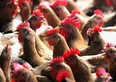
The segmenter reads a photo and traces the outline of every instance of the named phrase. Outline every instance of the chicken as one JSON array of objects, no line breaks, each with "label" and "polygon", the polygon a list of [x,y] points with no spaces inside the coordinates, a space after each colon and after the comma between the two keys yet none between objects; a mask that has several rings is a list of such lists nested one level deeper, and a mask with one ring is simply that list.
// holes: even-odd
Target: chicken
[{"label": "chicken", "polygon": [[94,79],[96,79],[92,76],[90,68],[88,66],[80,56],[79,58],[78,54],[81,52],[77,49],[69,49],[71,50],[67,50],[63,55],[63,57],[65,61],[70,67],[73,73],[74,77],[76,81],[77,82],[95,82]]},{"label": "chicken", "polygon": [[61,70],[57,75],[56,79],[57,79],[58,82],[65,82],[63,81],[68,82],[76,82],[74,81],[73,80],[69,78],[68,73],[69,72],[65,70]]},{"label": "chicken", "polygon": [[[30,27],[28,22],[25,22],[23,23],[17,27],[18,32],[19,31],[18,35],[19,33],[19,41],[22,42],[23,42],[23,38],[24,38],[26,32],[29,31],[27,32],[31,32],[30,33],[33,37],[35,40],[34,45],[35,43],[34,47],[35,45],[36,50],[40,57],[43,57],[48,60],[52,59],[52,51],[41,41],[40,37],[38,37],[35,33]],[[26,30],[27,30],[28,31],[26,31]]]},{"label": "chicken", "polygon": [[30,69],[24,68],[24,67],[17,63],[13,63],[14,71],[13,72],[12,79],[17,82],[38,82],[35,76],[32,71],[28,70]]},{"label": "chicken", "polygon": [[86,49],[82,50],[81,51],[80,55],[82,56],[83,55],[93,55],[101,53],[106,43],[102,37],[101,38],[100,32],[102,32],[102,29],[100,27],[96,27],[96,25],[94,28],[90,30],[89,28],[88,32],[88,36],[89,38],[88,45],[89,45]]},{"label": "chicken", "polygon": [[61,31],[54,29],[47,31],[48,41],[50,45],[54,46],[53,51],[53,58],[58,56],[62,56],[65,51],[68,50],[69,50],[69,48],[66,42],[64,37],[59,33]]},{"label": "chicken", "polygon": [[6,80],[6,82],[11,82],[10,73],[10,68],[11,54],[11,48],[7,45],[3,50],[0,57],[0,66],[4,73]]},{"label": "chicken", "polygon": [[59,20],[62,20],[68,16],[69,14],[70,16],[70,13],[65,6],[67,5],[67,0],[56,0],[51,3],[51,7],[59,18],[61,19]]},{"label": "chicken", "polygon": [[73,74],[70,67],[65,63],[64,62],[64,58],[60,57],[57,57],[53,59],[50,63],[51,67],[52,67],[51,72],[51,74],[53,81],[58,80],[56,78],[58,73],[63,70],[66,70],[68,73],[68,78],[75,82],[75,80],[73,76]]},{"label": "chicken", "polygon": [[[67,0],[67,6],[66,6],[70,13],[74,10],[76,9],[79,10],[79,8],[76,3],[72,0]],[[88,17],[85,13],[81,11],[81,13],[80,11],[81,15],[85,17],[85,18],[89,18]]]},{"label": "chicken", "polygon": [[[1,32],[5,31],[3,30],[4,28],[2,26],[6,24],[7,23],[11,22],[16,16],[18,12],[18,4],[16,0],[1,0],[0,3],[1,4],[0,9],[0,28],[1,26],[0,31]],[[4,27],[6,28],[8,27]],[[9,12],[9,13],[8,14],[8,12]]]},{"label": "chicken", "polygon": [[105,69],[103,67],[99,67],[96,72],[96,75],[97,77],[95,82],[110,82],[111,77],[109,73],[107,73]]},{"label": "chicken", "polygon": [[38,6],[38,7],[45,17],[49,25],[50,25],[54,28],[59,25],[61,24],[61,20],[60,20],[52,9],[51,10],[50,3],[46,1],[43,2],[41,2]]},{"label": "chicken", "polygon": [[90,28],[92,28],[96,26],[102,26],[103,22],[103,20],[104,16],[102,11],[100,10],[94,10],[94,15],[91,16],[83,26],[82,29],[81,33],[85,41],[87,41],[87,30]]},{"label": "chicken", "polygon": [[54,29],[50,26],[49,26],[45,18],[41,12],[39,11],[41,10],[35,9],[34,9],[32,13],[33,15],[29,20],[30,26],[36,33],[40,38],[42,41],[48,48],[53,50],[53,49],[48,43],[46,40],[47,39],[43,37],[45,31],[49,30],[50,29]]},{"label": "chicken", "polygon": [[62,27],[61,34],[64,36],[69,47],[70,48],[79,48],[81,50],[86,48],[87,47],[86,43],[83,38],[78,28],[80,24],[80,23],[81,22],[76,19],[70,17],[72,16],[68,16],[68,17],[63,20],[62,21],[62,25],[61,23]]},{"label": "chicken", "polygon": [[106,53],[105,56],[106,60],[108,63],[108,71],[110,74],[112,78],[112,81],[116,81],[116,45],[114,44],[110,44],[108,43],[104,49],[105,53]]},{"label": "chicken", "polygon": [[1,68],[0,69],[0,82],[6,82],[6,79],[4,74]]},{"label": "chicken", "polygon": [[[41,65],[41,64],[46,62],[46,60],[41,57],[40,54],[38,54],[36,47],[35,43],[36,44],[35,40],[36,41],[35,35],[32,31],[31,33],[31,27],[30,29],[28,25],[26,26],[27,25],[22,26],[24,25],[20,26],[17,28],[17,31],[21,32],[22,30],[24,33],[23,47],[23,50],[24,54],[20,57],[29,63],[34,67],[40,65]],[[23,23],[26,24],[28,23]],[[28,51],[27,49],[28,47]]]},{"label": "chicken", "polygon": [[22,18],[23,23],[24,21],[28,21],[28,20],[30,16],[32,11],[32,7],[33,5],[32,0],[19,0],[18,3],[19,1],[20,14]]}]

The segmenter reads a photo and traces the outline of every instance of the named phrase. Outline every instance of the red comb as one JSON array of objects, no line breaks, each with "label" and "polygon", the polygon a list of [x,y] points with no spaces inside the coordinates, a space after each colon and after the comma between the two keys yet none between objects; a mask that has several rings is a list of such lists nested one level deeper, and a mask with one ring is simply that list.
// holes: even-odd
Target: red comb
[{"label": "red comb", "polygon": [[39,10],[40,9],[45,6],[50,6],[50,3],[48,1],[45,1],[41,2],[38,6]]},{"label": "red comb", "polygon": [[56,78],[58,82],[62,82],[64,79],[68,77],[68,71],[64,70],[61,70],[58,74]]},{"label": "red comb", "polygon": [[53,65],[59,62],[64,62],[64,58],[62,57],[57,57],[53,59],[50,63],[50,65]]},{"label": "red comb", "polygon": [[51,5],[51,7],[56,7],[54,6],[61,5],[66,6],[67,4],[67,0],[55,0]]},{"label": "red comb", "polygon": [[108,42],[104,48],[104,52],[105,51],[109,48],[111,47],[115,47],[116,45],[115,43],[109,42]]},{"label": "red comb", "polygon": [[66,50],[63,55],[63,58],[67,58],[72,55],[80,54],[80,50],[78,49],[73,49],[71,48],[70,50]]},{"label": "red comb", "polygon": [[103,75],[106,75],[106,73],[109,77],[110,73],[109,75],[103,67],[99,67],[96,72],[96,76],[99,77]]},{"label": "red comb", "polygon": [[76,9],[71,12],[71,16],[74,16],[76,14],[80,14],[80,11]]},{"label": "red comb", "polygon": [[40,17],[44,17],[42,12],[38,9],[34,9],[32,13],[32,15],[35,15]]},{"label": "red comb", "polygon": [[102,29],[99,27],[95,26],[91,31],[92,32],[102,32]]},{"label": "red comb", "polygon": [[110,0],[106,0],[106,3],[109,7],[112,6],[112,1]]},{"label": "red comb", "polygon": [[47,30],[47,35],[50,35],[55,33],[59,33],[61,31],[56,29],[52,29],[48,31]]},{"label": "red comb", "polygon": [[63,26],[65,24],[69,24],[70,23],[76,27],[79,27],[80,25],[80,21],[77,19],[71,18],[71,16],[69,16],[63,20],[62,21]]},{"label": "red comb", "polygon": [[17,28],[17,30],[21,30],[23,28],[30,28],[30,26],[29,22],[23,22],[25,23],[21,23]]},{"label": "red comb", "polygon": [[22,69],[23,69],[23,66],[16,62],[13,62],[12,64],[14,68],[14,72],[12,73],[16,73]]},{"label": "red comb", "polygon": [[102,19],[104,17],[103,12],[101,10],[97,9],[98,10],[94,10],[94,14],[95,14],[101,17]]}]

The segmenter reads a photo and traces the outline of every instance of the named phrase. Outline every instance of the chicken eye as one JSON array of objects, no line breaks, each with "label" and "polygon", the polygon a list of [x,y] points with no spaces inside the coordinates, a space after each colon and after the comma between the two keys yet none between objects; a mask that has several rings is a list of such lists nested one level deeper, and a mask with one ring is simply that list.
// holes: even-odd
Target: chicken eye
[{"label": "chicken eye", "polygon": [[70,26],[65,27],[68,29],[70,29]]},{"label": "chicken eye", "polygon": [[43,9],[44,12],[46,12],[46,9]]},{"label": "chicken eye", "polygon": [[59,7],[56,7],[56,10],[59,10]]},{"label": "chicken eye", "polygon": [[62,66],[58,64],[59,65],[56,65],[57,70],[58,69],[61,69],[62,67]]},{"label": "chicken eye", "polygon": [[113,54],[113,51],[110,51],[111,54]]},{"label": "chicken eye", "polygon": [[33,21],[37,21],[37,18],[33,18]]},{"label": "chicken eye", "polygon": [[27,75],[26,73],[22,73],[21,76],[23,77]]},{"label": "chicken eye", "polygon": [[53,37],[52,35],[52,38],[56,38],[55,34]]},{"label": "chicken eye", "polygon": [[71,58],[69,58],[69,61],[73,61],[74,60],[71,56]]}]

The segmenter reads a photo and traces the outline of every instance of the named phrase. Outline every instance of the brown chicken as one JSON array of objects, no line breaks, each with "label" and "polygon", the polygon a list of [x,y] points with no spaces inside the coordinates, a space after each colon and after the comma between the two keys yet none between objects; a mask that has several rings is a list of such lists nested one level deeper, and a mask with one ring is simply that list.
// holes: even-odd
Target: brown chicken
[{"label": "brown chicken", "polygon": [[[19,35],[19,40],[21,42],[23,41],[24,35],[26,31],[25,30],[26,30],[32,33],[31,34],[33,34],[35,36],[35,48],[36,48],[37,52],[39,54],[39,56],[46,58],[46,59],[52,59],[52,51],[43,43],[38,35],[35,34],[35,32],[30,27],[28,22],[25,22],[23,23],[16,28],[20,31],[18,34]],[[23,32],[21,32],[20,30],[22,30]],[[19,28],[18,28],[19,27]],[[24,28],[24,29],[23,28]],[[24,30],[24,31],[23,31]]]},{"label": "brown chicken", "polygon": [[77,55],[81,52],[77,49],[69,49],[71,50],[67,50],[63,55],[64,58],[66,63],[69,65],[72,70],[74,77],[76,81],[77,82],[94,82],[94,79],[91,73],[91,71],[89,67],[87,65],[82,59],[82,58]]},{"label": "brown chicken", "polygon": [[34,67],[40,65],[41,65],[41,64],[46,62],[46,60],[41,57],[40,54],[38,54],[36,47],[35,43],[36,44],[35,40],[36,42],[36,38],[34,37],[36,37],[34,33],[30,31],[32,31],[31,27],[30,29],[28,25],[26,24],[28,23],[23,23],[25,24],[22,24],[22,26],[20,25],[17,29],[17,30],[20,34],[22,31],[24,35],[22,36],[24,36],[23,45],[23,50],[24,54],[20,57],[29,63]]},{"label": "brown chicken", "polygon": [[11,82],[10,74],[11,70],[10,72],[10,68],[11,54],[11,48],[7,45],[3,50],[0,57],[0,66],[4,73],[6,80],[6,82]]},{"label": "brown chicken", "polygon": [[102,32],[102,29],[99,27],[94,27],[94,28],[90,30],[89,28],[88,33],[88,39],[89,37],[88,45],[89,45],[86,49],[82,50],[81,51],[80,55],[82,56],[83,55],[93,55],[101,53],[106,43],[102,37],[101,38],[100,32]]},{"label": "brown chicken", "polygon": [[[46,38],[43,37],[45,32],[46,31],[50,29],[54,29],[50,26],[49,26],[44,16],[43,17],[43,13],[39,12],[41,11],[37,9],[34,9],[32,13],[32,17],[29,19],[30,27],[35,31],[38,36],[42,41],[48,48],[54,50],[52,48],[48,43],[46,39]],[[48,53],[48,50],[47,53],[49,54],[51,53]],[[44,50],[46,51],[48,49]],[[42,44],[42,43],[41,42],[41,44]],[[49,49],[49,51],[50,51],[50,50]]]},{"label": "brown chicken", "polygon": [[19,64],[17,63],[13,63],[13,69],[14,67],[12,78],[14,82],[38,82],[35,76],[32,71],[28,70],[30,69],[25,68]]},{"label": "brown chicken", "polygon": [[59,33],[59,30],[53,29],[48,31],[47,30],[48,41],[50,45],[54,46],[53,51],[53,58],[58,56],[62,56],[65,51],[68,50],[69,50],[69,48],[66,42],[64,37]]},{"label": "brown chicken", "polygon": [[59,18],[61,19],[59,20],[62,20],[68,16],[69,14],[70,16],[70,13],[65,6],[67,5],[67,0],[55,0],[55,1],[51,3],[51,7]]},{"label": "brown chicken", "polygon": [[63,70],[66,70],[68,73],[68,78],[69,78],[73,81],[75,82],[73,75],[73,74],[70,67],[65,63],[64,62],[64,58],[61,57],[57,57],[53,59],[50,63],[51,67],[52,67],[51,72],[51,74],[53,81],[58,80],[56,78],[58,73]]},{"label": "brown chicken", "polygon": [[0,82],[6,82],[6,79],[4,74],[1,68],[0,69]]},{"label": "brown chicken", "polygon": [[102,11],[98,10],[94,10],[94,15],[90,17],[84,25],[83,25],[81,33],[85,41],[87,41],[87,30],[90,28],[92,28],[96,26],[102,26],[103,22],[104,15],[103,15]]},{"label": "brown chicken", "polygon": [[[18,12],[18,4],[16,0],[1,0],[0,3],[0,28],[1,26],[0,31],[1,33],[3,31],[2,28],[3,30],[2,26],[7,23],[11,22],[11,20],[13,20],[16,16]],[[5,26],[5,28],[6,28],[6,27]]]},{"label": "brown chicken", "polygon": [[70,48],[79,48],[81,50],[85,49],[87,47],[86,43],[83,38],[78,28],[80,25],[80,21],[78,21],[78,20],[73,18],[70,16],[69,16],[63,20],[62,21],[62,29],[61,34],[64,36],[69,47]]},{"label": "brown chicken", "polygon": [[105,53],[106,53],[105,56],[106,60],[108,63],[108,71],[110,74],[112,78],[112,81],[116,81],[116,45],[114,44],[110,44],[108,43],[104,49]]},{"label": "brown chicken", "polygon": [[45,17],[49,25],[50,25],[54,28],[62,23],[61,22],[61,21],[57,16],[50,6],[50,3],[46,1],[42,2],[38,5],[38,7]]}]

